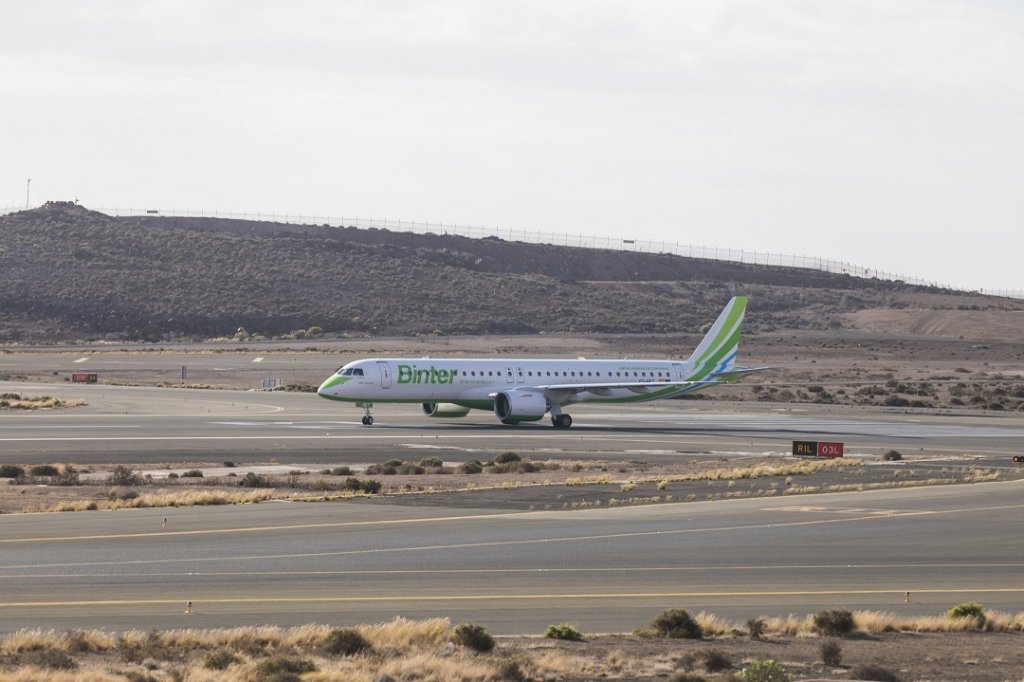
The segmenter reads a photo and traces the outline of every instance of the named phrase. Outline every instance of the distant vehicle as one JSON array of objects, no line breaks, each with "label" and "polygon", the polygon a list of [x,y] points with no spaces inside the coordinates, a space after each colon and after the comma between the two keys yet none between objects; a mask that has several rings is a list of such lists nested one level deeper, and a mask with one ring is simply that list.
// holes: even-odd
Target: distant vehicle
[{"label": "distant vehicle", "polygon": [[1012,457],[1012,461],[1016,463],[1024,463],[1024,455],[1015,455]]},{"label": "distant vehicle", "polygon": [[636,360],[385,358],[371,358],[350,362],[324,381],[317,391],[323,398],[354,403],[365,410],[363,425],[374,424],[370,410],[374,403],[421,403],[424,415],[437,418],[465,417],[472,409],[492,411],[501,422],[508,425],[541,420],[548,414],[556,428],[570,428],[573,418],[562,410],[568,405],[584,402],[619,403],[645,402],[677,396],[735,380],[748,373],[770,368],[742,368],[735,365],[748,296],[733,297],[688,360]]}]

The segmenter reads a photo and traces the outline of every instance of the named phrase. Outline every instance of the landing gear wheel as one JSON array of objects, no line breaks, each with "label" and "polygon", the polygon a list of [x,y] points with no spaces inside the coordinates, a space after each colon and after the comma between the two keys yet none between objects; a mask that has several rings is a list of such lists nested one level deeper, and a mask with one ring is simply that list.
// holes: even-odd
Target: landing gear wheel
[{"label": "landing gear wheel", "polygon": [[503,425],[510,425],[512,426],[520,424],[518,420],[507,419],[505,420],[501,420]]},{"label": "landing gear wheel", "polygon": [[572,423],[572,417],[567,414],[561,414],[552,417],[552,421],[553,425],[557,428],[567,428],[571,427]]},{"label": "landing gear wheel", "polygon": [[366,426],[370,426],[373,425],[374,421],[373,417],[368,415],[363,417],[362,418],[362,424]]}]

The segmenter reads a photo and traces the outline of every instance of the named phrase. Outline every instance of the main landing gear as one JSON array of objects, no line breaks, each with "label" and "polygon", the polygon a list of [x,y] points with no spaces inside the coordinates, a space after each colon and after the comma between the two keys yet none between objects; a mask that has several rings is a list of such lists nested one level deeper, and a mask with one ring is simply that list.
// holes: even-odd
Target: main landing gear
[{"label": "main landing gear", "polygon": [[365,426],[370,426],[374,424],[374,419],[370,413],[370,409],[374,404],[371,402],[358,402],[357,406],[364,408],[365,414],[362,418],[362,424]]},{"label": "main landing gear", "polygon": [[554,427],[559,428],[568,429],[572,424],[572,418],[570,415],[562,413],[560,407],[556,405],[551,407],[551,421]]}]

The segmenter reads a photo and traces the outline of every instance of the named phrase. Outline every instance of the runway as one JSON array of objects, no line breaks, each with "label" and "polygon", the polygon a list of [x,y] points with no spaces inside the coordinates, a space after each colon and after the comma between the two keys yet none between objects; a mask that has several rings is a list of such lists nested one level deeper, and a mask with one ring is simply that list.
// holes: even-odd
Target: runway
[{"label": "runway", "polygon": [[1013,414],[917,414],[913,412],[811,405],[791,406],[699,400],[674,400],[635,405],[580,405],[571,410],[576,421],[569,431],[554,430],[547,421],[507,428],[487,412],[475,411],[464,419],[438,420],[423,417],[418,405],[382,405],[374,408],[375,426],[360,425],[361,410],[355,406],[330,402],[308,393],[208,390],[3,382],[0,391],[83,399],[88,405],[72,409],[0,413],[0,461],[33,464],[50,462],[109,463],[218,462],[227,459],[256,462],[343,464],[377,462],[425,450],[454,462],[509,449],[535,457],[672,459],[682,455],[728,453],[788,453],[793,440],[840,440],[854,451],[876,452],[890,447],[935,456],[968,454],[999,465],[1019,450],[1024,439],[1024,417]]},{"label": "runway", "polygon": [[[267,503],[249,506],[0,516],[0,631],[34,627],[110,629],[231,626],[243,624],[364,623],[393,618],[439,616],[484,623],[496,633],[538,634],[550,623],[571,622],[590,632],[632,631],[666,608],[703,609],[737,619],[843,607],[934,614],[963,599],[1010,611],[1024,610],[1024,537],[1020,533],[1022,482],[1014,482],[574,511],[519,512],[396,505],[380,500],[311,504]],[[554,430],[547,422],[505,428],[484,411],[460,421],[425,419],[415,404],[377,407],[374,427],[361,426],[357,407],[327,402],[312,394],[4,382],[0,391],[85,399],[84,408],[0,414],[0,463],[262,462],[355,464],[433,454],[454,462],[511,449],[529,457],[659,461],[787,453],[792,439],[843,440],[851,456],[872,456],[892,446],[923,459],[967,458],[987,467],[1006,466],[1024,441],[1024,419],[1017,415],[925,414],[892,410],[668,400],[637,406],[579,406],[571,431]]]},{"label": "runway", "polygon": [[[586,632],[631,632],[668,607],[706,610],[736,619],[837,608],[890,610],[905,614],[935,614],[962,600],[975,600],[997,610],[1024,611],[1024,541],[1020,532],[1022,482],[563,512],[496,513],[485,510],[450,512],[359,502],[306,505],[270,504],[214,509],[200,508],[6,516],[0,545],[0,628],[7,631],[24,627],[138,629],[322,622],[348,624],[382,621],[397,615],[412,617],[443,616],[482,623],[496,633],[539,634],[550,623],[573,622]],[[194,613],[186,615],[186,601],[193,601]]]}]

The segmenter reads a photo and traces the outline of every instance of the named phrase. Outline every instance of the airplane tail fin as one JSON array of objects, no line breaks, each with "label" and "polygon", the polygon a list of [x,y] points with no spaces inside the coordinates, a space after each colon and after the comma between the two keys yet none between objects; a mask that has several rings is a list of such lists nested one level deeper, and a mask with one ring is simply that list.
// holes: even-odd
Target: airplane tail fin
[{"label": "airplane tail fin", "polygon": [[748,296],[738,296],[732,298],[688,360],[691,366],[690,375],[693,380],[710,380],[729,373],[735,366],[744,315],[748,300]]}]

